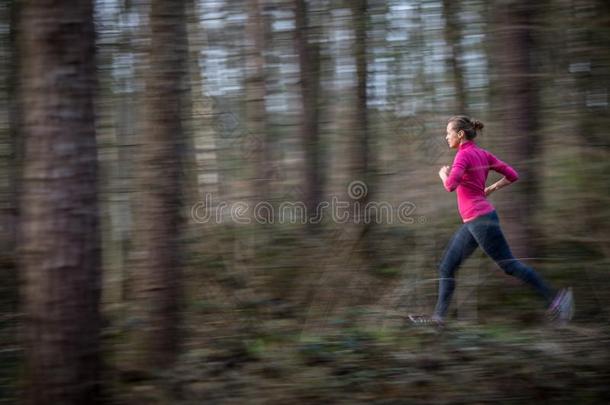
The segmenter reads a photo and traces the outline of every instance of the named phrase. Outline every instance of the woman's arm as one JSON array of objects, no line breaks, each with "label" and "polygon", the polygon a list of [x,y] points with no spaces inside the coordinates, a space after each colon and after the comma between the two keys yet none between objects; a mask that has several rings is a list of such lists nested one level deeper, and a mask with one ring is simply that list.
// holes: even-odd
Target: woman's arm
[{"label": "woman's arm", "polygon": [[485,188],[485,195],[487,196],[493,192],[498,190],[518,180],[519,176],[516,170],[489,152],[487,152],[488,160],[489,165],[491,169],[505,176],[495,183]]},{"label": "woman's arm", "polygon": [[450,192],[454,191],[461,182],[463,176],[467,165],[466,158],[463,153],[458,152],[451,167],[447,166],[443,166],[439,171],[439,175],[442,181],[444,187],[446,191]]},{"label": "woman's arm", "polygon": [[518,180],[519,176],[515,169],[506,163],[499,159],[491,153],[487,151],[488,162],[490,169],[495,171],[503,175],[509,182],[508,184],[512,183]]},{"label": "woman's arm", "polygon": [[513,182],[509,181],[506,177],[504,177],[495,183],[485,188],[485,196],[487,196],[496,191],[512,183]]}]

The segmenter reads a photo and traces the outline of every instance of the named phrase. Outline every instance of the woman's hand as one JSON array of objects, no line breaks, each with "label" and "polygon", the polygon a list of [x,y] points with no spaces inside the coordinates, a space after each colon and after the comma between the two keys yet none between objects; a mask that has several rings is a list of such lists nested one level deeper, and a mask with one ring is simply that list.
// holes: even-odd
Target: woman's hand
[{"label": "woman's hand", "polygon": [[448,166],[444,166],[440,168],[439,173],[438,171],[439,176],[443,181],[444,182],[449,175],[450,167]]},{"label": "woman's hand", "polygon": [[495,188],[493,186],[489,186],[485,188],[485,196],[487,196],[491,194],[491,193],[495,191]]}]

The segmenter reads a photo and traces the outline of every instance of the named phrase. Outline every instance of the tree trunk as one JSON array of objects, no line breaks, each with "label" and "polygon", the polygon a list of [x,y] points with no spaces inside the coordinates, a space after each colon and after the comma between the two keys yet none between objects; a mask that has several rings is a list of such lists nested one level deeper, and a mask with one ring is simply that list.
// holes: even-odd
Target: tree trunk
[{"label": "tree trunk", "polygon": [[[262,15],[264,0],[250,0],[248,4],[248,20],[246,30],[246,62],[247,66],[246,79],[246,98],[247,134],[244,146],[248,163],[252,166],[254,176],[251,180],[252,191],[251,195],[252,205],[264,201],[269,201],[270,195],[271,162],[270,147],[267,137],[267,124],[265,104],[265,98],[266,94],[264,49],[265,41],[265,22]],[[267,221],[271,219],[265,211],[261,211],[260,219]]]},{"label": "tree trunk", "polygon": [[460,40],[462,35],[460,27],[459,14],[460,3],[452,0],[443,0],[443,14],[445,22],[444,29],[445,38],[449,51],[447,54],[447,64],[452,74],[455,91],[455,106],[456,110],[453,114],[465,114],[467,109],[463,78],[463,70],[460,62],[461,50]]},{"label": "tree trunk", "polygon": [[[301,126],[301,137],[305,152],[305,181],[304,194],[308,218],[312,219],[316,213],[316,208],[322,199],[322,171],[320,154],[319,127],[319,110],[318,106],[320,63],[319,46],[309,43],[310,31],[306,0],[295,0],[295,41],[299,58],[302,102],[303,112]],[[308,229],[315,229],[317,225],[308,221]]]},{"label": "tree trunk", "polygon": [[[369,170],[369,148],[367,100],[367,0],[358,0],[353,3],[355,31],[354,55],[356,62],[356,81],[357,79],[355,114],[354,135],[355,145],[353,157],[353,173],[358,180],[366,181],[367,187],[371,187],[366,180]],[[361,200],[357,200],[362,204],[366,203],[369,193],[366,193]]]},{"label": "tree trunk", "polygon": [[135,308],[143,323],[135,334],[137,357],[132,365],[137,369],[157,369],[169,366],[174,362],[179,344],[179,300],[181,296],[181,276],[179,256],[179,236],[182,229],[180,217],[181,197],[181,165],[180,153],[184,139],[182,124],[182,110],[187,49],[184,3],[152,0],[149,21],[151,39],[145,80],[143,128],[141,135],[138,178],[140,190],[136,212],[136,233],[134,247],[134,260]]},{"label": "tree trunk", "polygon": [[93,404],[99,402],[100,355],[99,350],[100,314],[99,310],[100,284],[100,245],[97,185],[97,160],[93,103],[96,84],[93,2],[84,0],[77,3],[73,1],[23,2],[21,32],[21,75],[24,121],[25,149],[20,210],[19,264],[22,281],[22,308],[25,315],[24,340],[26,359],[26,402],[33,404]]},{"label": "tree trunk", "polygon": [[207,46],[206,34],[201,26],[200,17],[200,8],[195,0],[188,0],[189,51],[190,101],[192,132],[192,145],[195,155],[196,184],[198,201],[203,200],[205,194],[210,195],[216,200],[222,200],[221,189],[219,159],[218,154],[219,150],[212,125],[213,113],[212,99],[207,99],[203,89],[202,64],[200,60],[201,51]]},{"label": "tree trunk", "polygon": [[18,14],[19,3],[15,0],[10,0],[0,18],[10,29],[0,35],[0,52],[8,56],[0,62],[0,76],[4,75],[5,79],[0,84],[0,110],[8,112],[6,126],[0,127],[0,297],[0,305],[4,304],[5,312],[17,313],[18,285],[16,263],[16,235],[18,215],[18,181],[21,171],[21,164],[22,136],[18,135],[19,122],[18,96],[17,92],[18,76],[18,50],[16,38],[18,21]]},{"label": "tree trunk", "polygon": [[0,85],[2,109],[8,111],[8,126],[6,132],[3,127],[0,141],[2,145],[0,171],[2,178],[2,184],[0,191],[0,227],[2,231],[0,237],[0,251],[5,252],[11,256],[10,261],[14,260],[15,247],[16,243],[15,236],[15,230],[17,218],[17,181],[20,171],[19,167],[21,159],[17,158],[22,148],[21,141],[22,137],[18,136],[19,118],[17,86],[18,80],[18,48],[16,40],[18,11],[19,3],[15,0],[11,0],[8,4],[3,20],[10,28],[0,39],[3,53],[8,57],[0,63],[0,73],[6,77]]},{"label": "tree trunk", "polygon": [[[606,132],[610,121],[608,110],[607,92],[610,85],[610,59],[607,50],[610,45],[610,37],[607,33],[607,22],[610,9],[608,1],[572,0],[568,11],[571,17],[567,48],[567,65],[565,69],[573,79],[575,87],[572,93],[574,109],[567,114],[573,114],[575,126],[572,133],[580,139],[578,154],[583,163],[579,173],[581,193],[579,197],[580,210],[578,223],[581,227],[581,233],[601,241],[608,235],[608,225],[605,215],[610,187],[605,179],[610,167],[610,161],[606,158],[610,149],[610,142]],[[600,250],[609,251],[607,244],[599,243]],[[595,187],[597,192],[591,192],[592,184],[607,186]]]},{"label": "tree trunk", "polygon": [[377,254],[375,246],[375,239],[372,233],[375,227],[374,218],[371,218],[371,212],[366,205],[373,200],[377,178],[374,174],[374,169],[372,147],[370,137],[369,120],[367,104],[368,68],[368,0],[357,0],[352,5],[355,32],[354,55],[356,63],[356,90],[353,150],[350,157],[352,162],[351,172],[353,177],[348,186],[348,197],[351,201],[351,211],[354,222],[360,227],[359,236],[362,251],[370,265],[374,267],[381,265],[381,261]]},{"label": "tree trunk", "polygon": [[536,170],[539,144],[538,123],[539,108],[537,82],[534,76],[535,70],[531,59],[534,47],[532,23],[536,14],[536,4],[525,1],[513,1],[511,2],[498,2],[495,8],[497,20],[496,24],[495,49],[492,56],[492,63],[497,66],[497,74],[492,85],[497,90],[494,109],[499,115],[501,127],[497,129],[501,134],[497,142],[499,155],[519,172],[520,178],[508,196],[504,195],[499,199],[500,213],[512,249],[516,256],[521,258],[532,257],[535,253],[534,222],[534,213],[539,200],[538,195],[539,178]]}]

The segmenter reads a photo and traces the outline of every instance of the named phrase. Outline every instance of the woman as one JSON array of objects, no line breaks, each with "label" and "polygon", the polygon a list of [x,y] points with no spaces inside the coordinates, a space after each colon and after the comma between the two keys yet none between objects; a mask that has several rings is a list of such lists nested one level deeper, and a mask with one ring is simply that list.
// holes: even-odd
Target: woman
[{"label": "woman", "polygon": [[[513,256],[501,229],[498,216],[493,205],[485,198],[490,194],[516,181],[519,177],[515,170],[489,152],[477,146],[473,139],[477,136],[477,131],[483,129],[484,124],[467,116],[455,116],[449,119],[446,130],[446,139],[450,148],[458,150],[451,168],[443,166],[438,173],[447,192],[457,192],[458,209],[464,224],[455,232],[444,253],[439,266],[439,291],[437,304],[432,317],[420,316],[408,316],[413,323],[442,325],[455,287],[455,273],[463,261],[469,257],[478,246],[502,268],[505,273],[517,277],[530,286],[544,299],[548,306],[547,314],[551,319],[565,322],[572,318],[573,310],[573,299],[571,289],[562,289],[556,294],[538,274]],[[490,169],[505,175],[501,180],[487,187],[484,186]]]}]

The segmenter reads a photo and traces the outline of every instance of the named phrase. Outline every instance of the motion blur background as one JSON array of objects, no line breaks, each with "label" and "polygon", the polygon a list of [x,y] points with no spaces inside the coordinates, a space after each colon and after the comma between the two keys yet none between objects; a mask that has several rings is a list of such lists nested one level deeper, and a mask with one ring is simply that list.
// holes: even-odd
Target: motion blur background
[{"label": "motion blur background", "polygon": [[[210,1],[120,0],[34,2],[4,0],[0,10],[0,403],[162,403],[470,403],[478,401],[607,403],[609,370],[608,283],[610,244],[609,166],[610,3],[603,0],[461,0],[457,1],[299,0]],[[448,330],[441,333],[404,327],[407,313],[430,313],[436,298],[436,266],[452,234],[461,224],[454,195],[444,191],[437,173],[441,166],[451,164],[454,154],[444,139],[448,117],[467,113],[486,125],[475,141],[518,170],[520,181],[490,196],[514,253],[556,287],[573,286],[578,311],[572,325],[557,329],[543,323],[544,304],[529,290],[504,274],[480,249],[461,267]],[[409,207],[403,219],[373,221],[371,212],[360,209],[370,202]],[[346,222],[327,214],[315,222],[315,208],[334,199],[345,202]],[[280,215],[286,201],[307,209],[305,219]],[[240,222],[225,207],[248,207]],[[492,171],[488,185],[501,178]]]}]

